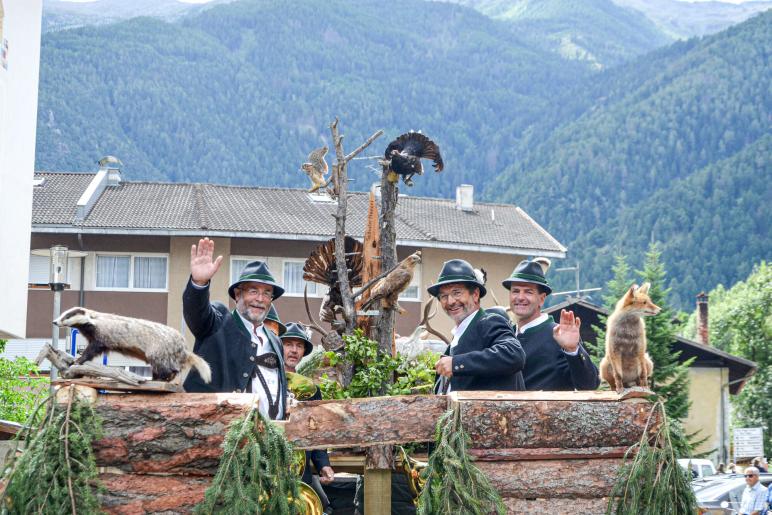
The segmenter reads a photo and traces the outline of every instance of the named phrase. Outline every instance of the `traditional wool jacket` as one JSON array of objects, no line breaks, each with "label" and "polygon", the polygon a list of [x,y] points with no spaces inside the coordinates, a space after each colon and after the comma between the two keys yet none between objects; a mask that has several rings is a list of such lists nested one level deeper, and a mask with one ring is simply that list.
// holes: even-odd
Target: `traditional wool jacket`
[{"label": "traditional wool jacket", "polygon": [[445,354],[453,357],[452,366],[451,391],[475,390],[506,390],[513,391],[525,389],[522,372],[525,362],[525,354],[510,325],[499,315],[480,309],[464,332],[456,346],[447,350]]},{"label": "traditional wool jacket", "polygon": [[[253,344],[249,333],[239,318],[231,313],[226,306],[219,302],[209,303],[209,288],[195,288],[189,280],[183,295],[183,310],[185,321],[196,339],[193,352],[206,360],[212,371],[212,381],[208,384],[204,383],[196,371],[191,371],[184,383],[184,387],[187,392],[246,392],[251,383],[257,365],[255,360],[256,348]],[[266,331],[270,346],[279,359],[279,390],[281,394],[281,406],[286,407],[287,382],[284,368],[283,347],[281,341],[270,331]]]},{"label": "traditional wool jacket", "polygon": [[566,354],[553,337],[553,329],[557,324],[551,318],[536,326],[528,328],[522,333],[517,332],[517,337],[526,353],[526,365],[523,371],[526,390],[594,390],[599,386],[600,382],[598,369],[591,360],[589,355],[580,342],[578,355],[574,356]]}]

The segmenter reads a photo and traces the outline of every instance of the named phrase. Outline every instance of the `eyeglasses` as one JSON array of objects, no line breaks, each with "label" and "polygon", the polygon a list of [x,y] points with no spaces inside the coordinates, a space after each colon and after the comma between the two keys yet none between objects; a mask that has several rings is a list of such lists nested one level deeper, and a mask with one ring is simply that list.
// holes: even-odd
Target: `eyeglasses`
[{"label": "eyeglasses", "polygon": [[744,477],[748,478],[755,477],[756,477],[756,474],[745,474]]},{"label": "eyeglasses", "polygon": [[261,290],[254,288],[250,288],[248,289],[242,289],[240,290],[245,297],[251,297],[249,298],[257,297],[261,297],[269,299],[273,298],[273,293],[272,289],[270,290]]},{"label": "eyeglasses", "polygon": [[437,297],[441,303],[447,302],[449,298],[453,298],[454,300],[458,300],[462,298],[466,290],[462,289],[454,289],[448,294],[441,294]]}]

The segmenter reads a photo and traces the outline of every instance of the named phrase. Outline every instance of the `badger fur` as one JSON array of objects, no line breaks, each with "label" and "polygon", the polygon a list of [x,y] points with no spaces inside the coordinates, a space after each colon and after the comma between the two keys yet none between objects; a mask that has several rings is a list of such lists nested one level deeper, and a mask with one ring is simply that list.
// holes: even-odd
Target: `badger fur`
[{"label": "badger fur", "polygon": [[89,343],[75,363],[82,364],[96,357],[105,351],[114,351],[146,361],[151,366],[153,380],[169,381],[179,385],[191,367],[195,368],[206,383],[211,382],[211,370],[205,360],[187,350],[185,339],[177,330],[156,322],[94,311],[83,307],[74,307],[64,312],[53,323],[60,327],[72,327],[78,329]]}]

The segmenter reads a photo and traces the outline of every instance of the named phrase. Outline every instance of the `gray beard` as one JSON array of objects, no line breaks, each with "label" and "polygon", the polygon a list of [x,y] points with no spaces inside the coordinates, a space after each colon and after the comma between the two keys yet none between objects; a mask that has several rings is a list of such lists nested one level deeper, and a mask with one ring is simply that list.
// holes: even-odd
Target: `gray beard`
[{"label": "gray beard", "polygon": [[257,316],[253,314],[250,310],[248,306],[244,306],[243,309],[240,309],[239,312],[243,317],[251,322],[256,326],[261,326],[268,313],[268,308],[263,312],[262,316]]}]

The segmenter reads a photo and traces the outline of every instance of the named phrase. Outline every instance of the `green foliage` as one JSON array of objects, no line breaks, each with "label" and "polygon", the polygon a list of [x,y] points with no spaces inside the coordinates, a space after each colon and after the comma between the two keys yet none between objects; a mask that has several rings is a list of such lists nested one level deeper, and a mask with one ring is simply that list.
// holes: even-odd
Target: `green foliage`
[{"label": "green foliage", "polygon": [[[678,515],[692,513],[697,513],[697,504],[690,483],[690,478],[677,461],[678,457],[687,455],[689,445],[678,424],[670,421],[663,401],[657,401],[653,406],[640,441],[631,447],[626,453],[615,484],[609,499],[607,514],[624,515]],[[661,424],[652,435],[650,431],[658,413],[662,416]]]},{"label": "green foliage", "polygon": [[400,395],[418,393],[430,393],[435,377],[434,364],[439,356],[427,350],[414,359],[410,360],[400,354],[395,358],[379,351],[378,343],[366,337],[361,330],[357,329],[354,335],[344,335],[345,352],[326,352],[325,357],[331,366],[342,365],[353,367],[354,373],[350,384],[345,387],[323,375],[319,385],[324,399],[340,399],[378,396],[385,390],[385,395]]},{"label": "green foliage", "polygon": [[196,507],[195,514],[228,514],[239,515],[247,513],[266,514],[303,514],[300,502],[289,499],[299,500],[300,480],[291,471],[293,456],[292,448],[281,430],[259,412],[255,403],[244,417],[232,421],[223,443],[224,451],[216,474],[210,487],[206,490],[204,501]]},{"label": "green foliage", "polygon": [[[0,420],[7,420],[22,423],[27,419],[32,408],[45,397],[48,384],[48,380],[44,378],[33,377],[38,373],[38,365],[23,357],[18,357],[14,361],[0,357]],[[7,342],[0,338],[0,353],[2,353]]]},{"label": "green foliage", "polygon": [[[772,46],[772,10],[713,36],[681,42],[596,76],[581,84],[585,91],[579,91],[555,125],[536,125],[518,142],[516,161],[486,185],[485,194],[494,200],[517,203],[569,249],[581,265],[586,286],[599,286],[610,278],[614,254],[625,253],[635,269],[643,265],[643,253],[651,241],[661,241],[662,258],[669,269],[672,306],[691,309],[695,293],[721,283],[732,283],[748,275],[752,263],[768,257],[772,220],[766,199],[772,198],[772,184],[767,180],[772,142],[768,121],[772,114],[767,85],[772,81],[772,69],[767,63]],[[555,274],[553,288],[568,289],[571,277]]]},{"label": "green foliage", "polygon": [[650,386],[663,400],[668,416],[676,421],[686,417],[690,406],[689,395],[689,379],[688,370],[692,360],[679,363],[679,352],[673,352],[671,346],[675,340],[676,330],[673,324],[673,312],[667,300],[669,289],[665,288],[666,280],[666,272],[660,259],[661,253],[657,244],[652,244],[646,254],[643,270],[637,272],[641,283],[647,282],[651,283],[649,295],[653,303],[662,308],[658,315],[644,318],[646,324],[647,350],[654,364],[654,370]]},{"label": "green foliage", "polygon": [[[758,366],[756,373],[745,385],[738,395],[730,397],[733,408],[733,426],[738,427],[764,427],[765,455],[772,455],[772,266],[764,261],[754,267],[752,273],[744,280],[727,289],[720,285],[709,293],[709,336],[711,345],[730,353],[756,362]],[[694,339],[696,312],[690,316],[685,331],[686,336]]]},{"label": "green foliage", "polygon": [[53,402],[48,403],[48,413],[43,417],[37,417],[35,410],[28,425],[41,424],[24,433],[27,445],[24,451],[9,471],[7,487],[0,499],[0,514],[22,514],[35,513],[57,515],[64,513],[95,514],[101,512],[95,493],[99,486],[97,469],[91,442],[101,437],[102,421],[88,402],[75,400],[62,407]]},{"label": "green foliage", "polygon": [[417,510],[418,515],[463,514],[486,515],[493,513],[504,514],[506,509],[497,491],[493,488],[488,479],[473,463],[467,450],[471,440],[462,426],[460,408],[457,404],[449,410],[438,420],[435,438],[436,447],[430,456],[427,466],[421,474],[426,483],[420,494]]}]

